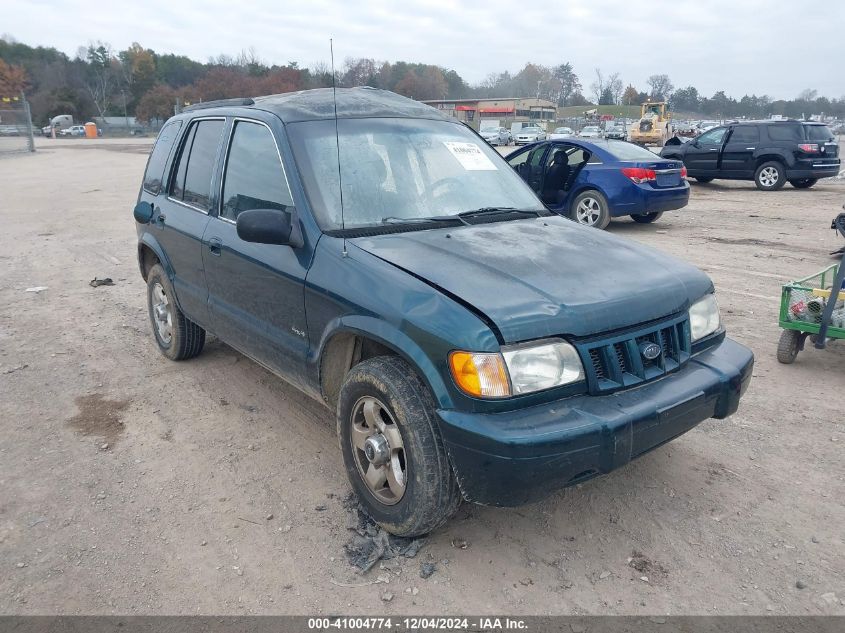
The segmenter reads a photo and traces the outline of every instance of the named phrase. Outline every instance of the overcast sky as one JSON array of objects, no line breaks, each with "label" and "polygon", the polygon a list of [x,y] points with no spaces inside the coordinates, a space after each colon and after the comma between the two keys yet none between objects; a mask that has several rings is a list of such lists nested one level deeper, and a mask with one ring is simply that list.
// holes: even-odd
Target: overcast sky
[{"label": "overcast sky", "polygon": [[792,98],[807,87],[831,97],[845,97],[845,58],[842,47],[845,2],[788,2],[784,0],[625,0],[551,0],[540,3],[522,3],[500,0],[316,0],[292,2],[273,0],[181,2],[177,0],[159,0],[95,2],[76,0],[4,0],[0,21],[0,32],[27,44],[53,46],[73,56],[79,46],[100,39],[120,50],[135,41],[160,53],[172,52],[203,61],[221,53],[233,55],[251,47],[268,64],[297,61],[304,66],[329,59],[329,36],[334,38],[336,67],[348,56],[430,63],[454,69],[472,84],[482,81],[491,71],[518,71],[528,60],[550,66],[570,60],[588,95],[596,66],[607,73],[620,72],[623,80],[643,91],[648,75],[666,72],[677,88],[694,84],[706,97],[721,89],[737,98],[747,93],[767,94],[775,98]]}]

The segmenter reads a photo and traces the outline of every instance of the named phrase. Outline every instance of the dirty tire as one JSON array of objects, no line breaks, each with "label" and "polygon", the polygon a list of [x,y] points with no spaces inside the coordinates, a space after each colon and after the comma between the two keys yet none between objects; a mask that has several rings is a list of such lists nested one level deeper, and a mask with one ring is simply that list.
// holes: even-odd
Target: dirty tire
[{"label": "dirty tire", "polygon": [[782,188],[786,182],[785,169],[781,162],[775,161],[769,161],[760,165],[755,172],[754,182],[758,189],[764,191],[773,191]]},{"label": "dirty tire", "polygon": [[818,179],[808,178],[803,179],[795,179],[789,181],[792,186],[797,189],[805,189],[810,188],[817,183]]},{"label": "dirty tire", "polygon": [[[148,309],[154,337],[161,352],[168,358],[175,361],[190,359],[198,355],[202,351],[205,340],[205,330],[188,319],[176,305],[173,287],[167,275],[159,263],[150,268],[147,278],[147,290]],[[171,319],[170,337],[167,341],[160,333],[154,313],[154,295],[157,284],[161,287],[164,294],[168,299]]]},{"label": "dirty tire", "polygon": [[795,360],[799,352],[799,345],[801,333],[795,330],[782,330],[777,348],[777,360],[783,364],[792,364]]},{"label": "dirty tire", "polygon": [[573,201],[571,207],[569,217],[576,222],[583,225],[601,229],[605,229],[610,222],[610,215],[607,201],[603,194],[596,190],[587,190],[578,195]]},{"label": "dirty tire", "polygon": [[655,212],[651,213],[638,215],[631,215],[632,219],[636,222],[645,224],[652,223],[658,220],[663,214],[663,212]]},{"label": "dirty tire", "polygon": [[[338,405],[338,430],[343,457],[349,480],[360,501],[372,518],[387,531],[398,536],[413,537],[428,533],[447,521],[461,504],[461,495],[439,431],[434,401],[427,387],[409,365],[398,356],[380,356],[365,361],[354,366],[347,375],[341,390]],[[407,476],[405,489],[400,499],[390,506],[377,498],[359,472],[352,441],[353,417],[358,402],[367,397],[376,399],[383,404],[401,434]]]},{"label": "dirty tire", "polygon": [[700,183],[704,184],[712,182],[715,179],[711,177],[695,177],[696,181]]}]

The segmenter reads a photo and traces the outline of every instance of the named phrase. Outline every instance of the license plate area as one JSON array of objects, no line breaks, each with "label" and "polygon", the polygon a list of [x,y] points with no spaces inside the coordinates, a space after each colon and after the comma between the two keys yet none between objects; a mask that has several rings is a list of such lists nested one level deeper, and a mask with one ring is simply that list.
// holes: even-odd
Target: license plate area
[{"label": "license plate area", "polygon": [[656,182],[658,187],[667,187],[678,186],[680,183],[680,174],[676,172],[676,173],[661,174],[657,174],[656,178]]}]

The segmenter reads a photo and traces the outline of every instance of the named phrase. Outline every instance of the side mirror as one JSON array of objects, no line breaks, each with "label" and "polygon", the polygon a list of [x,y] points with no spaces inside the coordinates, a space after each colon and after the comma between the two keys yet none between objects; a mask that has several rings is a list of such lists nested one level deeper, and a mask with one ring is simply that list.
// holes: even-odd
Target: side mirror
[{"label": "side mirror", "polygon": [[294,232],[293,217],[291,212],[273,209],[252,209],[243,211],[237,217],[236,226],[238,237],[247,242],[266,244],[300,246],[301,240],[295,239]]},{"label": "side mirror", "polygon": [[139,201],[134,208],[133,214],[136,221],[141,224],[145,224],[149,223],[153,215],[154,209],[151,203],[144,201]]}]

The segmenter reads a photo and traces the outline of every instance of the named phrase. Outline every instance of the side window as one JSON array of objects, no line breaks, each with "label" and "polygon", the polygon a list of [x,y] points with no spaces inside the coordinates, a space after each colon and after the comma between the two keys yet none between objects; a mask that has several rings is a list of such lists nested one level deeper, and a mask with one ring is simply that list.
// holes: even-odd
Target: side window
[{"label": "side window", "polygon": [[274,139],[269,129],[262,125],[245,121],[236,121],[226,164],[223,187],[222,205],[220,217],[234,222],[241,211],[253,209],[293,210],[293,203]]},{"label": "side window", "polygon": [[513,169],[517,169],[518,172],[518,166],[525,164],[528,159],[530,152],[528,151],[524,151],[513,157],[507,160]]},{"label": "side window", "polygon": [[204,210],[208,209],[210,204],[212,175],[220,140],[224,126],[224,120],[201,120],[193,123],[185,139],[174,178],[170,190],[170,196]]},{"label": "side window", "polygon": [[745,143],[757,143],[759,140],[759,130],[757,126],[751,125],[744,125],[742,126],[738,126],[734,128],[730,138],[730,142]]},{"label": "side window", "polygon": [[529,154],[528,163],[531,168],[536,168],[540,166],[546,147],[545,145],[541,145],[531,150]]},{"label": "side window", "polygon": [[802,132],[800,124],[784,124],[780,125],[768,125],[767,130],[769,138],[773,141],[778,141],[801,142],[803,138]]},{"label": "side window", "polygon": [[705,144],[716,145],[721,144],[727,129],[728,128],[720,127],[711,130],[701,135],[698,139],[698,143]]},{"label": "side window", "polygon": [[143,182],[143,189],[154,195],[158,195],[162,188],[162,177],[164,170],[166,161],[175,140],[182,126],[182,120],[177,120],[166,124],[161,130],[148,160]]}]

